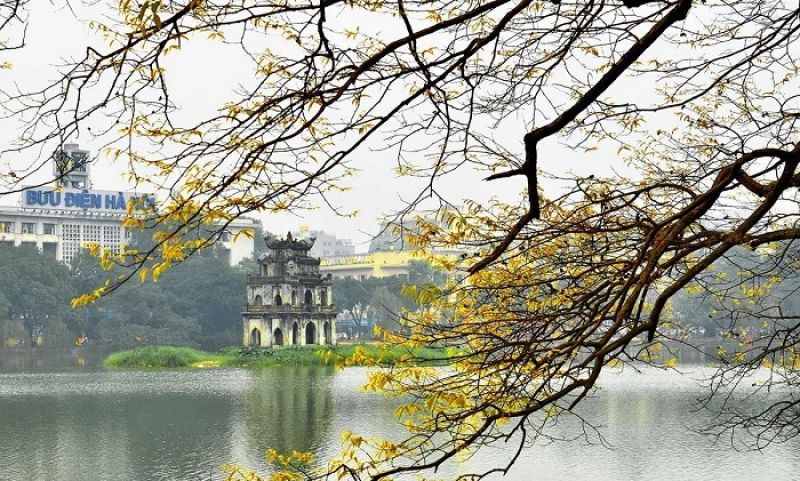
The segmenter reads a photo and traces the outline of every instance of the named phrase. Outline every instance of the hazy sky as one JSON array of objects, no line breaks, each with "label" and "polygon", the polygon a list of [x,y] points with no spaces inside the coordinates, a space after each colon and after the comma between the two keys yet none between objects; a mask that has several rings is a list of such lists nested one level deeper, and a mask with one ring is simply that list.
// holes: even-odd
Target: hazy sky
[{"label": "hazy sky", "polygon": [[[260,216],[267,230],[280,233],[304,224],[313,229],[324,230],[352,239],[363,250],[379,228],[378,218],[403,206],[403,199],[413,198],[420,184],[414,180],[396,177],[394,172],[395,160],[389,153],[365,149],[357,153],[353,165],[361,171],[349,181],[350,191],[331,198],[332,202],[347,211],[358,209],[361,213],[354,219],[338,217],[325,206],[313,211],[277,215],[264,214]],[[13,82],[26,87],[56,78],[56,67],[63,58],[80,57],[88,42],[99,41],[89,33],[84,20],[80,20],[66,7],[39,1],[30,15],[27,46],[23,51],[7,54],[1,59],[14,63],[13,70],[0,71],[0,81],[5,89]],[[241,78],[253,77],[248,66],[222,53],[219,46],[208,42],[188,43],[168,66],[167,77],[173,85],[174,100],[186,115],[198,118],[204,113],[217,108],[230,98],[230,93]],[[489,183],[481,181],[482,174],[465,167],[459,173],[441,181],[437,186],[453,203],[465,198],[485,200],[495,196],[507,199],[517,198],[525,185],[521,178],[499,180]],[[596,170],[608,171],[607,162],[575,162],[579,154],[553,140],[549,140],[540,147],[540,169],[551,172],[564,172],[568,169],[597,174]],[[122,177],[125,165],[103,157],[92,167],[94,188],[104,190],[128,189]],[[508,149],[518,152],[522,150],[522,131],[525,127],[525,119],[519,119],[519,131],[495,133]],[[5,143],[12,142],[18,134],[8,120],[0,122],[0,135]],[[76,3],[77,16],[83,18],[99,15],[100,4],[91,8]],[[98,147],[89,139],[73,139],[85,149],[96,151]],[[1,162],[4,170],[25,159],[6,156]],[[1,204],[14,204],[18,199],[18,195],[0,197]]]}]

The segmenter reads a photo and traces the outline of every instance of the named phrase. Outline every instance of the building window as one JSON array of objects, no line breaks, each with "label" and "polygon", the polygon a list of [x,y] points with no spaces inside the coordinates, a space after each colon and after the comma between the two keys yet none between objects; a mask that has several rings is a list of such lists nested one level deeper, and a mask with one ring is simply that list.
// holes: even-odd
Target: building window
[{"label": "building window", "polygon": [[94,243],[101,244],[102,241],[101,236],[101,225],[85,224],[82,227],[82,238],[81,240],[83,244],[90,243]]},{"label": "building window", "polygon": [[3,221],[1,222],[0,223],[0,233],[13,233],[14,229],[14,222],[7,221]]},{"label": "building window", "polygon": [[35,234],[36,232],[36,224],[34,223],[27,223],[23,222],[21,225],[21,233],[24,234]]},{"label": "building window", "polygon": [[68,264],[70,263],[80,247],[81,233],[81,226],[77,224],[64,224],[62,227],[62,260]]},{"label": "building window", "polygon": [[51,223],[44,223],[43,226],[43,234],[46,235],[56,235],[56,225]]},{"label": "building window", "polygon": [[109,248],[113,254],[119,254],[121,246],[121,228],[116,226],[103,226],[103,242],[102,244],[104,248]]},{"label": "building window", "polygon": [[223,242],[229,242],[231,239],[231,233],[226,231],[225,231],[220,234],[220,240]]}]

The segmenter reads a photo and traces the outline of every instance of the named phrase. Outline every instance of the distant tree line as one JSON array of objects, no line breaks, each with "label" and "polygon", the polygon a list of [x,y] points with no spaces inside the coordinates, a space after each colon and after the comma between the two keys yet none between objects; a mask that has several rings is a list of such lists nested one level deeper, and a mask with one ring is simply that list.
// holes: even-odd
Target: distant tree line
[{"label": "distant tree line", "polygon": [[[0,245],[0,342],[11,345],[28,344],[41,332],[45,345],[71,345],[84,335],[90,344],[124,347],[149,344],[174,344],[214,349],[224,346],[240,344],[241,338],[240,314],[245,302],[245,279],[248,272],[257,273],[256,258],[263,248],[256,249],[256,253],[236,266],[230,266],[225,252],[217,248],[205,249],[164,273],[157,283],[130,282],[123,285],[112,295],[77,309],[70,308],[70,300],[103,284],[111,274],[101,269],[97,259],[84,250],[68,266],[30,246]],[[444,283],[447,276],[421,261],[412,261],[407,278],[338,279],[333,282],[334,302],[345,319],[341,332],[362,338],[372,337],[375,324],[391,329],[398,329],[397,319],[403,309],[415,309],[416,303],[400,295],[404,284]],[[142,235],[132,241],[140,246],[148,241]]]},{"label": "distant tree line", "polygon": [[14,247],[3,243],[0,247],[0,336],[4,342],[18,342],[29,341],[37,329],[43,328],[56,337],[62,340],[81,330],[81,314],[71,309],[69,302],[76,288],[73,276],[68,267],[47,256],[43,255],[34,247],[26,246]]},{"label": "distant tree line", "polygon": [[[96,303],[77,309],[70,308],[70,299],[103,283],[108,274],[99,267],[98,260],[84,251],[74,258],[71,267],[39,252],[35,247],[0,245],[0,340],[7,344],[28,343],[41,331],[46,345],[67,345],[86,335],[90,343],[124,347],[142,344],[177,344],[211,349],[240,343],[240,314],[244,301],[246,272],[257,272],[256,255],[230,267],[225,251],[215,248],[206,249],[166,272],[158,283],[130,283],[123,285],[115,295],[99,299]],[[737,249],[734,254],[719,261],[693,284],[677,294],[672,304],[673,332],[675,336],[696,335],[749,335],[765,329],[762,319],[749,313],[755,298],[761,309],[793,311],[800,300],[794,293],[800,290],[800,277],[793,270],[765,276],[758,270],[764,261],[761,254],[748,249]],[[392,330],[399,330],[403,310],[416,310],[416,301],[400,294],[404,285],[445,284],[448,274],[434,269],[424,261],[411,261],[407,277],[335,279],[333,283],[334,302],[340,314],[339,332],[349,337],[372,338],[375,325]]]},{"label": "distant tree line", "polygon": [[217,248],[206,249],[165,273],[158,284],[130,282],[113,295],[82,308],[72,309],[69,302],[77,295],[91,290],[103,283],[109,274],[101,269],[96,259],[84,251],[74,258],[71,267],[39,252],[35,247],[2,245],[0,249],[0,338],[6,344],[29,344],[40,331],[46,345],[67,345],[86,335],[90,343],[123,347],[141,344],[173,344],[212,348],[239,343],[241,334],[240,314],[244,300],[245,271],[241,268],[229,266],[226,254]]},{"label": "distant tree line", "polygon": [[[672,301],[672,317],[675,321],[674,333],[703,333],[707,336],[742,337],[753,337],[759,335],[771,335],[775,325],[765,321],[766,318],[778,317],[788,312],[796,312],[800,305],[800,297],[796,294],[800,289],[800,277],[798,270],[800,251],[797,247],[791,246],[785,249],[769,249],[762,252],[753,249],[739,248],[732,249],[730,254],[718,260],[683,290],[677,293]],[[775,269],[775,255],[788,259],[783,269]]]}]

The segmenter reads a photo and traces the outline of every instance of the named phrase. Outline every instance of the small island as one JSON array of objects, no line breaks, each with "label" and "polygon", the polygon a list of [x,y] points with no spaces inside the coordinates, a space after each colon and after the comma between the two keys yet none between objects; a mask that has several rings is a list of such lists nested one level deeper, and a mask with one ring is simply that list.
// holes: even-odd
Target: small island
[{"label": "small island", "polygon": [[381,347],[375,344],[341,344],[330,346],[288,346],[278,349],[246,347],[231,347],[223,349],[216,353],[210,353],[188,347],[170,346],[149,346],[113,353],[105,359],[104,366],[108,368],[125,369],[170,369],[193,368],[219,368],[224,367],[256,369],[289,365],[316,365],[320,366],[342,364],[347,360],[354,360],[347,365],[363,365],[356,353],[368,354],[382,365],[391,365],[402,359],[412,363],[434,365],[446,364],[453,354],[452,350],[441,347],[429,347],[409,348],[401,346]]},{"label": "small island", "polygon": [[248,275],[246,285],[246,305],[242,315],[243,347],[227,347],[214,354],[183,346],[149,346],[113,353],[104,360],[106,368],[146,369],[215,368],[223,367],[260,368],[287,365],[320,365],[355,366],[364,364],[393,365],[401,360],[414,364],[446,364],[453,351],[440,347],[421,347],[389,346],[367,343],[337,345],[335,325],[336,313],[333,303],[331,276],[322,277],[319,271],[320,259],[310,256],[309,252],[315,241],[314,236],[304,239],[294,238],[290,232],[283,239],[266,232],[263,240],[268,250],[258,258],[258,275]]}]

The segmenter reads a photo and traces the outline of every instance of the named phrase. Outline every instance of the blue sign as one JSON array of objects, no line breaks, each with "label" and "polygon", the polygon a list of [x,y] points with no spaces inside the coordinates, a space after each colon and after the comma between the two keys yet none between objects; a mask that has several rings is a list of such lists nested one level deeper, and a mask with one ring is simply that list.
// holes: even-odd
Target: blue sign
[{"label": "blue sign", "polygon": [[137,210],[154,207],[155,201],[152,195],[126,192],[74,190],[64,189],[59,190],[51,189],[28,189],[23,192],[22,206],[28,208],[46,208],[72,210],[125,213],[128,208],[128,202],[133,202]]}]

